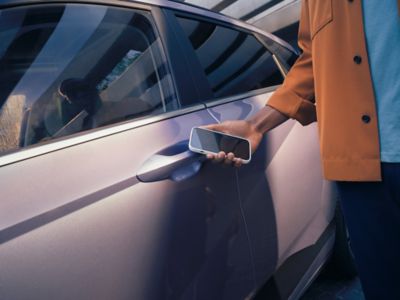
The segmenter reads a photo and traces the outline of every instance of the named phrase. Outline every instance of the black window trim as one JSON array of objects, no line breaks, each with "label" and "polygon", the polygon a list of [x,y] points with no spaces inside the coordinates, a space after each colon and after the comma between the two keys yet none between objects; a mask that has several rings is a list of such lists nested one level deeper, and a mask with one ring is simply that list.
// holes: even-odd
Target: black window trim
[{"label": "black window trim", "polygon": [[202,103],[202,99],[213,96],[211,89],[208,85],[207,79],[203,76],[201,66],[197,58],[193,53],[193,48],[189,41],[186,37],[175,15],[175,10],[168,8],[162,8],[163,15],[168,28],[169,36],[163,35],[164,38],[169,39],[170,44],[167,44],[167,40],[165,40],[166,43],[165,48],[173,66],[176,82],[178,86],[178,91],[182,105],[185,107]]},{"label": "black window trim", "polygon": [[190,44],[182,42],[180,38],[181,34],[179,26],[174,22],[177,22],[171,15],[168,9],[160,8],[162,7],[152,6],[152,13],[162,44],[164,54],[168,63],[169,69],[171,73],[175,87],[180,107],[183,108],[199,104],[201,97],[201,92],[195,84],[201,82],[201,78],[194,71],[196,68],[192,66],[196,63],[188,54],[190,50]]}]

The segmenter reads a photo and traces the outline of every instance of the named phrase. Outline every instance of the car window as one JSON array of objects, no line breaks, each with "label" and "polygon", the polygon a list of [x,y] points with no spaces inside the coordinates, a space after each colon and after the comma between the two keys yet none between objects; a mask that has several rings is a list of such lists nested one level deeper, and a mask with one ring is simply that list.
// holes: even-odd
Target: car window
[{"label": "car window", "polygon": [[119,122],[167,112],[179,108],[166,62],[162,54],[160,40],[152,25],[150,12],[145,11],[97,5],[71,4],[66,5],[54,4],[52,5],[35,5],[8,9],[0,11],[0,89],[0,153],[6,152],[44,141]]},{"label": "car window", "polygon": [[280,62],[286,70],[289,70],[293,65],[297,59],[299,55],[295,52],[276,42],[265,36],[260,36],[260,37],[265,43],[271,51],[273,51],[278,58]]},{"label": "car window", "polygon": [[179,23],[190,41],[216,98],[230,96],[258,89],[281,84],[284,79],[271,54],[264,45],[257,40],[253,35],[240,31],[222,26],[209,22],[201,21],[178,16]]},{"label": "car window", "polygon": [[287,70],[289,70],[293,65],[296,61],[298,57],[297,53],[294,52],[276,43],[275,42],[277,50],[276,52],[275,52],[280,61],[286,69]]}]

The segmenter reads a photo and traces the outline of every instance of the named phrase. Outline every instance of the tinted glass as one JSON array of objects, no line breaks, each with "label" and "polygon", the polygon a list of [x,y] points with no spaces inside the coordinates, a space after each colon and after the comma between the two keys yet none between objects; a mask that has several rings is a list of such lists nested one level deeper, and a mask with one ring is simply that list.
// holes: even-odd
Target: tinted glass
[{"label": "tinted glass", "polygon": [[294,52],[282,46],[280,46],[278,51],[276,53],[277,56],[280,60],[286,69],[289,70],[293,65],[296,61],[298,57],[298,55]]},{"label": "tinted glass", "polygon": [[162,55],[159,38],[153,29],[149,13],[140,11],[95,5],[39,5],[16,8],[0,11],[0,153],[51,139],[118,122],[166,112],[178,108],[169,73]]},{"label": "tinted glass", "polygon": [[293,65],[297,59],[298,57],[297,53],[283,46],[275,41],[272,40],[264,36],[260,36],[266,44],[271,51],[273,51],[285,68],[287,70],[289,70]]},{"label": "tinted glass", "polygon": [[254,36],[246,33],[211,23],[179,17],[178,20],[191,43],[213,91],[215,97],[221,97],[229,96],[275,85],[282,84],[283,78],[273,59],[271,54]]}]

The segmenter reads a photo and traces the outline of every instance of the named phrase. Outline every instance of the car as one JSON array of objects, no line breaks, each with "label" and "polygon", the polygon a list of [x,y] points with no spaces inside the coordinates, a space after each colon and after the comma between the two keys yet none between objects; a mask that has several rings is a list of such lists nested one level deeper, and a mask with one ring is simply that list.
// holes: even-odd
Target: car
[{"label": "car", "polygon": [[265,297],[269,299],[298,299],[333,255],[344,271],[352,272],[351,254],[337,201],[338,196],[333,185],[322,178],[316,125],[303,126],[290,120],[266,134],[250,163],[238,169],[215,164],[188,150],[190,128],[227,120],[248,118],[266,104],[271,94],[279,87],[298,54],[288,43],[249,24],[192,5],[162,0],[125,1],[109,0],[7,0],[0,3],[0,260],[0,299],[247,299]]}]

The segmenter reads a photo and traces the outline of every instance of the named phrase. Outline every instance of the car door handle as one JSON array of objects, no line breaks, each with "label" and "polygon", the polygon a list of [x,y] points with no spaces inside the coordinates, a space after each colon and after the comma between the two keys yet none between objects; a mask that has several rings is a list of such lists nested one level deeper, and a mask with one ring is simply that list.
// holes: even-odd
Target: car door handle
[{"label": "car door handle", "polygon": [[198,154],[188,150],[188,141],[182,141],[182,142],[167,148],[153,155],[143,163],[136,176],[140,182],[152,182],[170,179],[178,182],[190,178],[199,172],[203,163],[206,159],[205,155]]}]

